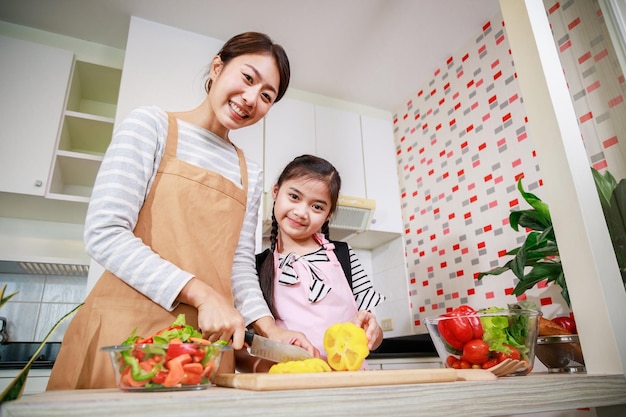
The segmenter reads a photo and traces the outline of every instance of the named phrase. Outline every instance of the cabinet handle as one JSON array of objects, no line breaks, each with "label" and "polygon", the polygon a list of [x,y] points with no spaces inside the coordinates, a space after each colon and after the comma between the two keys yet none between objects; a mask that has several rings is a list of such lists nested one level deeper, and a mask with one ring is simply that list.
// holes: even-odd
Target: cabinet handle
[{"label": "cabinet handle", "polygon": [[40,180],[36,180],[34,184],[36,188],[37,187],[41,187],[43,184],[44,183]]}]

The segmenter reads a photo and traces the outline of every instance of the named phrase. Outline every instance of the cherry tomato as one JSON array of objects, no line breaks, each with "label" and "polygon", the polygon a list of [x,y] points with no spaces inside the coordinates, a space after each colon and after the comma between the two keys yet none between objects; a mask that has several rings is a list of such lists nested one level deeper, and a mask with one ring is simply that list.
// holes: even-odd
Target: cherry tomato
[{"label": "cherry tomato", "polygon": [[559,325],[564,328],[569,332],[573,334],[577,334],[577,331],[576,324],[573,318],[566,316],[559,316],[561,317],[556,317],[551,320],[553,322]]},{"label": "cherry tomato", "polygon": [[454,356],[451,355],[447,357],[446,361],[446,365],[449,367],[453,367],[453,364],[459,360]]},{"label": "cherry tomato", "polygon": [[462,360],[465,360],[473,364],[482,364],[489,360],[490,356],[489,345],[484,341],[480,339],[475,339],[465,343],[463,349],[463,353],[461,357]]},{"label": "cherry tomato", "polygon": [[499,362],[497,358],[491,358],[482,364],[482,369],[488,369],[498,364]]},{"label": "cherry tomato", "polygon": [[465,360],[461,360],[460,363],[460,369],[470,369],[472,368],[472,364],[469,361]]},{"label": "cherry tomato", "polygon": [[521,356],[519,350],[516,348],[512,346],[507,344],[503,344],[508,350],[508,352],[497,352],[496,355],[498,362],[502,362],[503,360],[508,359],[519,360]]}]

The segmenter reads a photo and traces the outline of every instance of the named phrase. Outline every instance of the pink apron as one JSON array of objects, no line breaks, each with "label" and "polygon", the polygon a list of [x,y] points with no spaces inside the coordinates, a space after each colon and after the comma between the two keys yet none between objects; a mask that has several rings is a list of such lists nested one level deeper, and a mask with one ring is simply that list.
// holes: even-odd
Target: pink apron
[{"label": "pink apron", "polygon": [[302,332],[320,352],[321,358],[326,359],[327,357],[323,344],[324,331],[333,324],[351,321],[357,313],[357,308],[354,296],[339,262],[334,252],[334,244],[328,243],[324,238],[322,244],[326,242],[326,253],[330,262],[316,262],[315,265],[322,273],[324,285],[329,286],[330,290],[321,300],[311,303],[309,299],[310,288],[313,278],[305,264],[306,260],[295,260],[291,264],[299,280],[296,284],[288,285],[279,283],[281,272],[277,252],[274,252],[275,275],[274,282],[274,293],[276,309],[279,317],[275,321],[281,327]]}]

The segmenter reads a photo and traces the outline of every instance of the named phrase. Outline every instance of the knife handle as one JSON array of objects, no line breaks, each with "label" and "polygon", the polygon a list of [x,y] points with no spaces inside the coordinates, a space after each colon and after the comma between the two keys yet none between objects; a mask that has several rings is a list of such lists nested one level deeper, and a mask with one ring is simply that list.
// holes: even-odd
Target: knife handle
[{"label": "knife handle", "polygon": [[245,331],[244,342],[249,346],[251,346],[254,338],[254,333],[251,332],[247,330]]}]

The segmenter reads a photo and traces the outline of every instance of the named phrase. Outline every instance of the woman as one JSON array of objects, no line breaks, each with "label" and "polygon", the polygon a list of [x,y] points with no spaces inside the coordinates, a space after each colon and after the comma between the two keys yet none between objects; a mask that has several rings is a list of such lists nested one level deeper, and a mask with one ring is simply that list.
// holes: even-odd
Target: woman
[{"label": "woman", "polygon": [[[261,169],[247,160],[228,138],[229,131],[251,125],[262,119],[274,103],[281,99],[289,85],[290,71],[288,59],[283,49],[264,34],[249,32],[231,38],[213,59],[209,67],[205,100],[193,110],[170,114],[154,106],[135,109],[117,128],[96,180],[85,224],[85,251],[106,269],[68,327],[48,384],[48,389],[101,388],[116,386],[110,360],[99,348],[120,343],[137,327],[137,334],[148,336],[172,323],[180,312],[185,314],[187,323],[200,329],[204,337],[212,341],[232,339],[233,349],[243,348],[244,326],[252,324],[256,331],[276,340],[289,341],[313,352],[312,346],[301,333],[285,331],[276,325],[264,300],[256,277],[254,254],[256,224],[262,189]],[[233,372],[234,360],[232,354],[222,358],[221,372]]]}]

